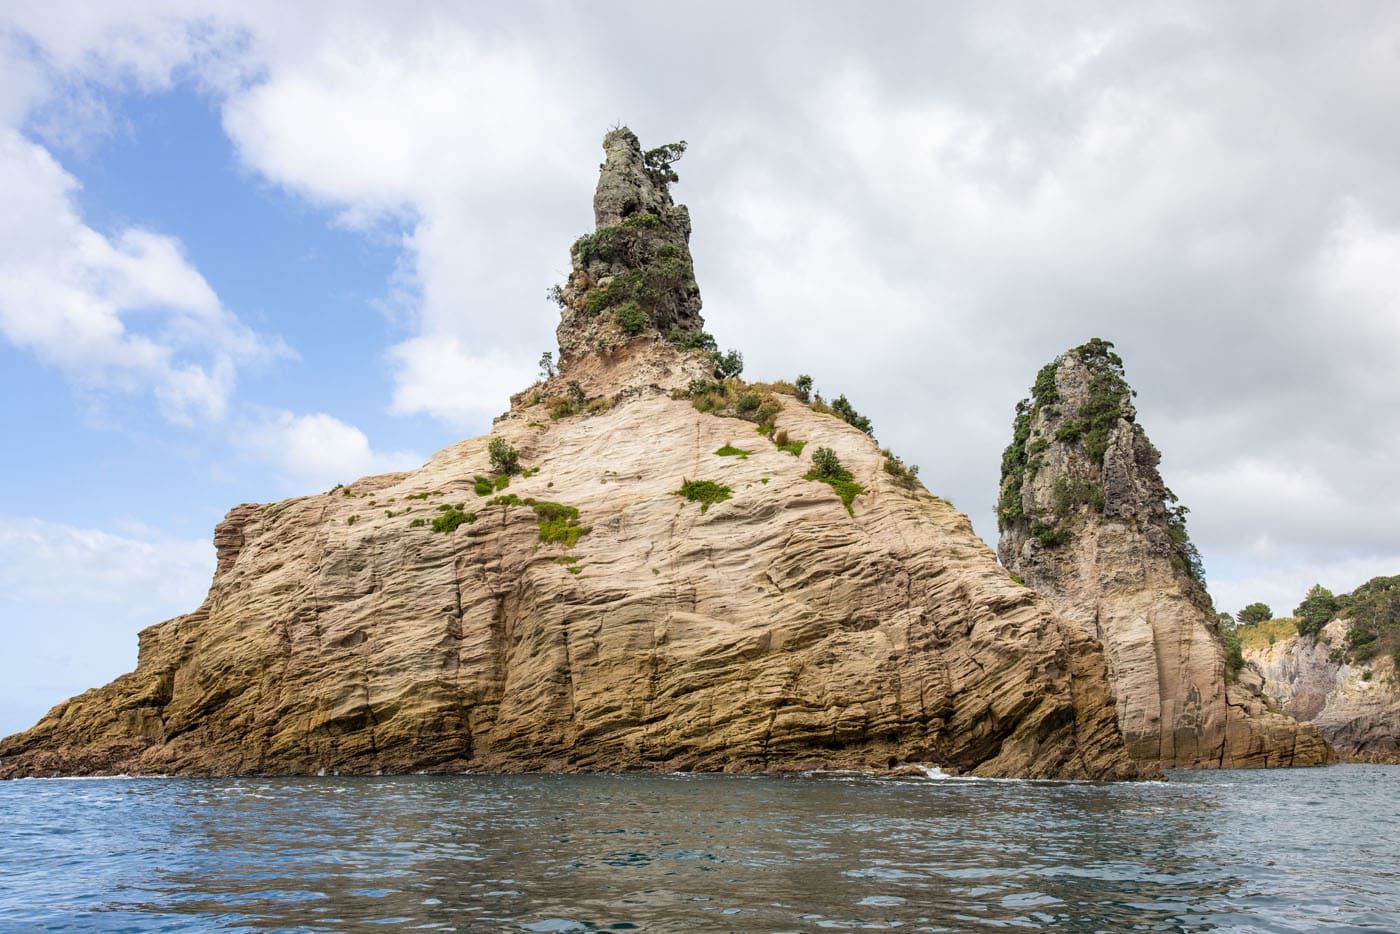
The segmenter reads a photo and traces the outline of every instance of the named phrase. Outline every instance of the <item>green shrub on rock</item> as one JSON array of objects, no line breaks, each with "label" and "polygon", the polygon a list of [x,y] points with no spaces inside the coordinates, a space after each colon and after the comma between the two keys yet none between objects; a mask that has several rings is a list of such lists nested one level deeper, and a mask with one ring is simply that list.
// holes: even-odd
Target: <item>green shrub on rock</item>
[{"label": "green shrub on rock", "polygon": [[518,451],[503,438],[493,437],[488,445],[488,455],[491,467],[497,474],[511,475],[519,472],[520,468]]},{"label": "green shrub on rock", "polygon": [[732,492],[730,487],[713,481],[705,480],[685,480],[680,489],[672,493],[692,502],[697,502],[701,504],[701,513],[705,513],[711,505],[731,498]]},{"label": "green shrub on rock", "polygon": [[841,465],[839,458],[831,448],[819,447],[814,450],[812,457],[813,468],[805,475],[803,479],[829,484],[837,494],[848,512],[853,516],[853,501],[855,497],[865,492],[865,488],[854,481],[852,474]]},{"label": "green shrub on rock", "polygon": [[648,323],[648,316],[635,301],[628,301],[618,307],[614,313],[614,321],[622,332],[628,336],[636,336],[642,333]]},{"label": "green shrub on rock", "polygon": [[905,465],[901,458],[894,454],[890,449],[886,448],[881,451],[885,458],[884,465],[885,472],[891,476],[897,484],[910,490],[916,486],[919,469],[917,465]]},{"label": "green shrub on rock", "polygon": [[454,506],[450,506],[443,509],[443,514],[432,521],[432,530],[436,533],[450,533],[462,525],[475,522],[477,518],[475,513],[464,512]]}]

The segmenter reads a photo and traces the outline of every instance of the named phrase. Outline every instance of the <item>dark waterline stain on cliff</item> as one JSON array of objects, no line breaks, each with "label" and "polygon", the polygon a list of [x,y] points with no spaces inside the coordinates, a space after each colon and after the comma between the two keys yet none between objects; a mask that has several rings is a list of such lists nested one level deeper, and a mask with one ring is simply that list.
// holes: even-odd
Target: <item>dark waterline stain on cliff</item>
[{"label": "dark waterline stain on cliff", "polygon": [[1176,773],[1170,783],[1118,784],[628,775],[283,779],[39,780],[0,783],[0,930],[355,930],[390,922],[417,929],[563,931],[614,930],[691,931],[848,929],[981,930],[1011,926],[1061,930],[1392,930],[1400,911],[1400,821],[1391,805],[1400,793],[1400,767],[1342,766],[1317,771]]}]

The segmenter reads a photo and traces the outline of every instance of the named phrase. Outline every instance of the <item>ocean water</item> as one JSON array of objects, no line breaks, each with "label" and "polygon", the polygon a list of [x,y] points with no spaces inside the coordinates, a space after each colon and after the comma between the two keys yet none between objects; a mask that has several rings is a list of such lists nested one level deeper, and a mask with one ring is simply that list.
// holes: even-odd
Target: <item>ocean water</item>
[{"label": "ocean water", "polygon": [[1294,771],[1174,773],[1170,782],[1121,785],[828,776],[783,778],[701,775],[494,776],[274,779],[105,779],[0,781],[0,931],[166,931],[624,931],[1023,930],[1090,931],[1400,931],[1400,767],[1356,766]]}]

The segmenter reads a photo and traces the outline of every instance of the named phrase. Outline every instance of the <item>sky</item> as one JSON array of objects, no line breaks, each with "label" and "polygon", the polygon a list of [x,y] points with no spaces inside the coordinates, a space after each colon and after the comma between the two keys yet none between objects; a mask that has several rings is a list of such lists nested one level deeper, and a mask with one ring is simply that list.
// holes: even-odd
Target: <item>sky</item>
[{"label": "sky", "polygon": [[1314,581],[1340,592],[1400,568],[1400,170],[1400,9],[1389,3],[912,3],[434,4],[54,0],[0,6],[0,634],[0,735],[28,727],[54,703],[133,668],[139,629],[199,605],[213,569],[212,527],[232,505],[316,492],[365,474],[414,467],[449,442],[484,433],[553,345],[557,311],[545,293],[568,269],[568,244],[592,228],[591,199],[605,130],[625,122],[650,146],[687,139],[674,196],[689,207],[706,324],[723,346],[742,349],[753,380],[811,374],[827,398],[842,393],[874,421],[876,434],[995,544],[993,502],[1014,408],[1042,363],[1096,335],[1116,343],[1167,482],[1185,502],[1216,605],[1231,612],[1258,599],[1285,615]]}]

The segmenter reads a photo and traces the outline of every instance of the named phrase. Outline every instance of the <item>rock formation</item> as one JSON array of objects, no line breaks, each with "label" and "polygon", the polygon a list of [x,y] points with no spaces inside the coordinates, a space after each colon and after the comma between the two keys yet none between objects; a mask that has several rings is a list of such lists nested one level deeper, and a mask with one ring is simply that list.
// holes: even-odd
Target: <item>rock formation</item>
[{"label": "rock formation", "polygon": [[1310,611],[1311,620],[1277,620],[1239,628],[1248,672],[1277,705],[1300,721],[1312,723],[1346,761],[1400,763],[1400,628],[1400,577],[1377,577],[1339,599],[1318,587],[1322,604],[1309,607],[1310,597],[1298,611]]},{"label": "rock formation", "polygon": [[703,326],[700,295],[689,247],[691,227],[687,207],[673,204],[668,183],[676,177],[669,163],[685,149],[682,143],[643,153],[637,137],[626,127],[609,132],[604,139],[605,160],[593,201],[596,232],[579,238],[571,247],[572,275],[559,294],[562,314],[557,334],[561,351],[561,368],[575,370],[592,358],[603,357],[627,338],[651,329],[665,337],[673,331],[698,334]]},{"label": "rock formation", "polygon": [[1301,722],[1311,723],[1345,761],[1400,763],[1400,694],[1397,690],[1395,660],[1387,656],[1364,663],[1350,663],[1341,655],[1350,623],[1345,619],[1330,622],[1316,638],[1294,634],[1274,643],[1249,650],[1244,655],[1251,674],[1258,678],[1262,691],[1281,708]]},{"label": "rock formation", "polygon": [[1102,642],[1117,698],[1118,719],[1131,756],[1167,767],[1258,767],[1321,764],[1334,758],[1316,731],[1271,708],[1265,698],[1247,684],[1227,677],[1216,615],[1202,583],[1198,555],[1185,534],[1184,512],[1157,472],[1160,455],[1136,421],[1131,392],[1111,344],[1096,339],[1059,357],[1039,372],[1030,397],[1018,405],[1012,441],[1004,455],[998,511],[1000,561],[1088,635]]},{"label": "rock formation", "polygon": [[[962,514],[924,489],[864,433],[783,383],[764,386],[719,379],[690,264],[688,214],[670,201],[670,150],[645,154],[626,129],[610,132],[595,204],[598,230],[573,245],[573,272],[562,290],[561,372],[517,395],[489,437],[455,443],[416,471],[368,477],[327,493],[233,509],[214,533],[219,562],[207,599],[197,610],[143,631],[136,671],[57,706],[33,729],[0,742],[0,773],[309,773],[318,771],[889,768],[917,762],[980,775],[1115,778],[1155,774],[1127,757],[1099,643],[1063,621],[1034,592],[1012,582]],[[840,459],[815,480],[812,456],[821,447]]]}]

